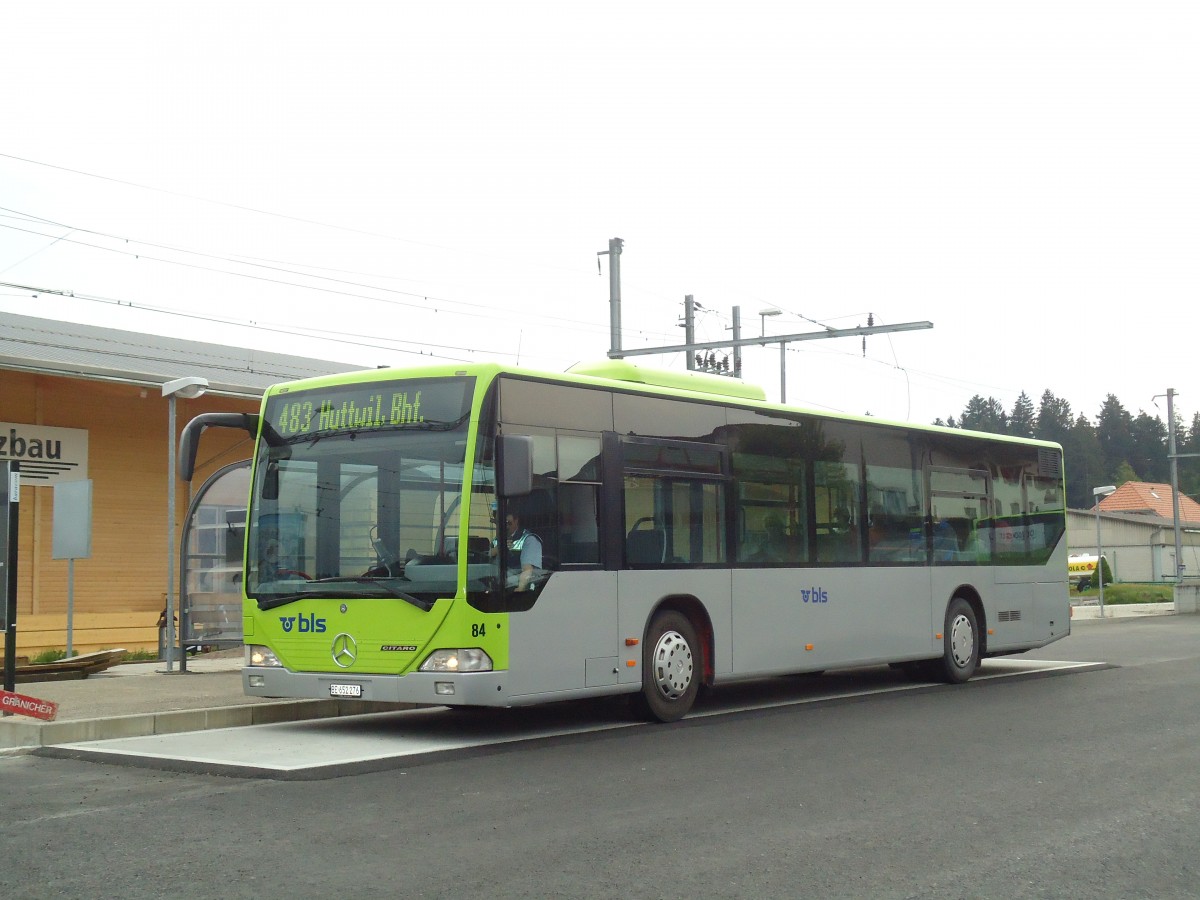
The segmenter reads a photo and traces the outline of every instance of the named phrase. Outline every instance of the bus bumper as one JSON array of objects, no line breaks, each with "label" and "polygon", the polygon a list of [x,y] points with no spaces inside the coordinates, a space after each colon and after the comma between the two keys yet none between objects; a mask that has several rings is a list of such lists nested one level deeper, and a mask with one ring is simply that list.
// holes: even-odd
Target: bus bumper
[{"label": "bus bumper", "polygon": [[505,706],[508,700],[504,689],[507,672],[449,673],[416,673],[405,675],[294,672],[283,668],[267,667],[243,667],[242,672],[243,691],[249,696],[272,698],[326,699],[352,699],[372,702],[440,705]]}]

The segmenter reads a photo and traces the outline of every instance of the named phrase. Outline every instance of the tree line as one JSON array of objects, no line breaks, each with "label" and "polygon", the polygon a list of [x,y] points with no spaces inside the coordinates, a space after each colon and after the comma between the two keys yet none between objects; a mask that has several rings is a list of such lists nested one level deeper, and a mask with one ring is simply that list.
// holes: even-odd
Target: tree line
[{"label": "tree line", "polygon": [[[960,416],[934,420],[935,425],[1053,441],[1063,446],[1068,507],[1085,510],[1094,504],[1093,487],[1110,484],[1119,486],[1128,481],[1169,483],[1168,428],[1159,415],[1152,416],[1142,410],[1134,417],[1113,394],[1108,394],[1094,422],[1082,413],[1074,414],[1070,403],[1046,389],[1037,408],[1024,391],[1008,411],[994,397],[973,396]],[[1196,413],[1188,429],[1176,415],[1176,453],[1200,453],[1200,413]],[[1179,459],[1179,484],[1181,493],[1194,497],[1200,493],[1200,459]]]}]

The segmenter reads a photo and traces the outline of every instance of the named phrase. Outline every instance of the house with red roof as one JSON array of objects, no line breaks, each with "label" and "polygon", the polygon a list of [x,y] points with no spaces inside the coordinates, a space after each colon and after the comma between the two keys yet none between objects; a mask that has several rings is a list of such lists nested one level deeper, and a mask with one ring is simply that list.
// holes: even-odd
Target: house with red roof
[{"label": "house with red roof", "polygon": [[[1100,532],[1100,543],[1116,581],[1135,582],[1174,581],[1176,570],[1173,502],[1170,484],[1128,482],[1087,510],[1067,510],[1067,523],[1069,554],[1091,556],[1097,553],[1097,528]],[[1179,497],[1182,560],[1184,576],[1200,576],[1200,503],[1181,493]]]},{"label": "house with red roof", "polygon": [[[1125,482],[1115,492],[1100,501],[1100,511],[1107,513],[1126,513],[1173,521],[1174,517],[1171,485],[1140,482]],[[1179,493],[1179,515],[1181,524],[1193,524],[1200,527],[1200,504],[1185,494]]]}]

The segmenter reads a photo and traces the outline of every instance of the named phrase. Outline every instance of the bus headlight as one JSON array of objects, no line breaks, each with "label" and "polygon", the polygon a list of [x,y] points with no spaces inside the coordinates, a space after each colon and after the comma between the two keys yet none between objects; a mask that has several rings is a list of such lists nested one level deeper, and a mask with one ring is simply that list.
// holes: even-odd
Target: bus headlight
[{"label": "bus headlight", "polygon": [[420,666],[420,672],[484,672],[493,670],[493,664],[491,658],[482,649],[474,648],[437,650],[430,654]]},{"label": "bus headlight", "polygon": [[281,662],[271,649],[265,646],[259,645],[246,645],[246,666],[251,667],[283,667]]}]

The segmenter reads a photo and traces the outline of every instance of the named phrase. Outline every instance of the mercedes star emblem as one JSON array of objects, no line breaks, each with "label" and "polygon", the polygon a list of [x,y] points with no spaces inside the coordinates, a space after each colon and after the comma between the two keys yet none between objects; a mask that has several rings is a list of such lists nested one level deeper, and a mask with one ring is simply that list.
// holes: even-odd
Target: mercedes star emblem
[{"label": "mercedes star emblem", "polygon": [[351,635],[343,632],[338,634],[333,641],[331,650],[334,663],[341,668],[348,668],[355,662],[357,655],[357,643]]}]

